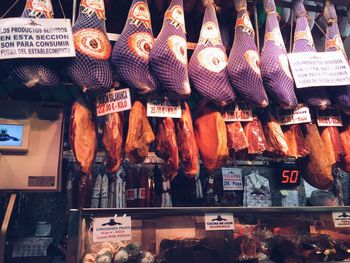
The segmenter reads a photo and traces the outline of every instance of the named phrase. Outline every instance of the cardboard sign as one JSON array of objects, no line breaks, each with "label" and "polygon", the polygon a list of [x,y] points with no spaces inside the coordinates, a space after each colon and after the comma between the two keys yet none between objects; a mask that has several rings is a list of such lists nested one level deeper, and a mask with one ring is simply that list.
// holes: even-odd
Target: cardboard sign
[{"label": "cardboard sign", "polygon": [[102,242],[109,241],[113,242],[120,241],[127,241],[131,240],[131,217],[105,217],[103,218],[95,218],[93,222],[93,242]]},{"label": "cardboard sign", "polygon": [[277,109],[277,115],[280,125],[287,125],[305,123],[309,123],[311,122],[311,118],[310,109],[306,106],[302,104],[300,104],[293,110],[288,110],[280,108]]},{"label": "cardboard sign", "polygon": [[69,57],[76,57],[73,41],[70,19],[40,19],[18,18],[7,18],[0,20],[0,59],[27,58],[48,58],[52,57],[56,58]]},{"label": "cardboard sign", "polygon": [[127,89],[124,89],[112,91],[103,95],[100,95],[97,99],[96,110],[97,108],[97,116],[103,116],[111,113],[124,111],[132,109],[131,108],[131,101],[130,92],[129,88],[125,88]]},{"label": "cardboard sign", "polygon": [[251,106],[248,102],[241,100],[237,102],[234,109],[230,110],[225,110],[223,113],[223,117],[226,123],[227,122],[231,122],[238,121],[245,122],[252,121],[253,119],[253,114]]},{"label": "cardboard sign", "polygon": [[342,127],[343,125],[340,112],[339,109],[333,108],[328,108],[325,110],[317,110],[317,123],[319,127],[327,127],[331,126],[338,127]]},{"label": "cardboard sign", "polygon": [[234,221],[233,214],[228,213],[218,214],[210,213],[206,213],[205,216],[205,230],[208,231],[228,230],[234,230]]},{"label": "cardboard sign", "polygon": [[164,117],[177,118],[181,118],[181,108],[180,101],[176,100],[160,99],[156,98],[158,99],[150,99],[147,103],[147,116],[150,117]]},{"label": "cardboard sign", "polygon": [[329,86],[333,86],[333,87],[345,85],[350,85],[350,67],[344,55],[341,51],[337,51],[333,52],[304,52],[288,54],[288,57],[297,89],[299,88]]},{"label": "cardboard sign", "polygon": [[350,227],[350,212],[333,212],[332,214],[334,225],[336,228],[343,227]]},{"label": "cardboard sign", "polygon": [[242,170],[241,168],[222,168],[223,185],[223,189],[224,191],[239,190],[243,190]]}]

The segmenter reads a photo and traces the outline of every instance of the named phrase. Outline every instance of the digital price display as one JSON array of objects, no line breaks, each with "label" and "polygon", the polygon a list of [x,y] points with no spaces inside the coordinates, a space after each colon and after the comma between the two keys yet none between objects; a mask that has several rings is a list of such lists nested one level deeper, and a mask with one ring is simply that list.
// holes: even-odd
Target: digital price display
[{"label": "digital price display", "polygon": [[300,180],[301,174],[299,170],[296,166],[295,164],[286,164],[282,163],[279,165],[278,172],[278,177],[279,183],[281,188],[293,188],[299,185],[300,185]]}]

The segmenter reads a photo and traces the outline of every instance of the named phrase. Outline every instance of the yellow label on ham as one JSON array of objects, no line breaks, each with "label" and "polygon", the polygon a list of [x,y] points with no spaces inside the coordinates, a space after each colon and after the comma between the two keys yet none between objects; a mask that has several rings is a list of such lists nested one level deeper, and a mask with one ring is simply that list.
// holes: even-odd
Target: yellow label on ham
[{"label": "yellow label on ham", "polygon": [[252,50],[248,50],[244,55],[247,62],[254,71],[256,74],[261,75],[260,69],[259,67],[260,63],[260,59],[258,53],[256,51]]},{"label": "yellow label on ham", "polygon": [[53,8],[50,0],[28,0],[26,3],[26,9],[32,10],[31,11],[31,15],[36,17],[37,15],[42,14],[47,18],[53,18]]},{"label": "yellow label on ham", "polygon": [[326,40],[325,47],[326,50],[329,51],[329,49],[336,49],[331,51],[342,51],[345,55],[345,50],[344,45],[340,36],[341,35],[336,35],[332,38],[334,39],[330,39]]},{"label": "yellow label on ham", "polygon": [[199,44],[201,44],[206,45],[206,44],[210,43],[215,46],[220,44],[222,43],[221,41],[220,32],[215,23],[210,21],[211,22],[206,22],[202,27],[200,34]]},{"label": "yellow label on ham", "polygon": [[152,48],[154,41],[153,36],[148,33],[144,32],[139,32],[131,35],[128,40],[128,45],[131,50],[138,56],[146,60],[150,59],[149,58],[149,54]]},{"label": "yellow label on ham", "polygon": [[273,41],[276,46],[280,48],[285,48],[283,39],[281,33],[280,29],[278,28],[274,28],[271,32],[267,32],[265,35],[265,42],[268,41]]},{"label": "yellow label on ham", "polygon": [[151,18],[150,14],[149,9],[146,3],[142,2],[137,2],[130,10],[128,19],[132,20],[130,24],[134,25],[137,27],[141,24],[142,24],[148,29],[152,28],[151,27]]},{"label": "yellow label on ham", "polygon": [[83,8],[83,13],[91,16],[94,12],[100,19],[106,19],[105,15],[105,11],[104,0],[82,0],[80,4],[84,9]]},{"label": "yellow label on ham", "polygon": [[174,5],[171,9],[166,11],[164,17],[165,20],[169,20],[172,22],[169,22],[177,28],[181,28],[184,33],[186,32],[185,25],[184,13],[183,8],[179,5]]},{"label": "yellow label on ham", "polygon": [[294,46],[296,42],[296,41],[301,40],[306,40],[308,45],[313,47],[314,45],[314,44],[311,32],[309,26],[307,26],[305,30],[306,31],[299,31],[295,33],[294,38]]},{"label": "yellow label on ham", "polygon": [[237,28],[239,27],[243,27],[242,32],[244,32],[250,35],[251,34],[255,34],[250,18],[248,14],[246,12],[241,18],[237,18],[236,25],[235,27]]},{"label": "yellow label on ham", "polygon": [[226,68],[227,64],[227,57],[225,53],[222,49],[214,47],[209,47],[204,49],[199,52],[197,57],[200,65],[210,71],[217,73],[221,72],[222,70]]},{"label": "yellow label on ham", "polygon": [[177,60],[179,60],[182,64],[186,65],[188,64],[187,57],[187,44],[185,39],[179,36],[174,35],[169,37],[167,43],[169,48]]}]

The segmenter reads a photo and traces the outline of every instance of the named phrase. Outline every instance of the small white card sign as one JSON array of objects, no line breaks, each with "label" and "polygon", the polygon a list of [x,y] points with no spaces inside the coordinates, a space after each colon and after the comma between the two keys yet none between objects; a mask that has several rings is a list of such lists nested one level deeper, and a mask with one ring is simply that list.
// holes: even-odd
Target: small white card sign
[{"label": "small white card sign", "polygon": [[244,122],[253,121],[253,114],[251,105],[247,102],[242,100],[238,100],[234,108],[231,110],[224,110],[223,115],[225,122],[232,122],[237,121]]},{"label": "small white card sign", "polygon": [[149,99],[147,103],[147,116],[150,117],[160,117],[181,118],[181,108],[180,101],[176,100],[172,100],[160,98],[156,98],[158,99]]},{"label": "small white card sign", "polygon": [[239,190],[243,190],[242,170],[241,168],[228,168],[224,167],[222,168],[223,186],[223,190],[226,191]]},{"label": "small white card sign", "polygon": [[342,127],[343,125],[340,112],[339,109],[333,108],[328,108],[325,110],[317,110],[317,123],[319,127],[325,127],[329,126],[338,127]]},{"label": "small white card sign", "polygon": [[293,110],[288,110],[280,108],[277,109],[277,115],[280,125],[287,125],[305,123],[309,123],[311,122],[311,118],[310,109],[306,106],[302,104],[300,104]]},{"label": "small white card sign", "polygon": [[131,108],[131,100],[129,87],[125,89],[117,90],[109,92],[103,95],[101,95],[97,98],[96,107],[97,112],[97,116],[103,116],[111,113],[124,111],[132,109]]},{"label": "small white card sign", "polygon": [[205,230],[208,231],[228,230],[234,230],[234,219],[233,214],[227,213],[218,214],[214,213],[206,213],[205,216]]},{"label": "small white card sign", "polygon": [[111,242],[120,241],[127,241],[131,240],[131,217],[105,217],[103,218],[95,218],[93,222],[93,242],[98,242],[113,241]]},{"label": "small white card sign", "polygon": [[63,57],[75,57],[76,55],[73,40],[71,24],[69,19],[41,19],[19,18],[7,18],[5,19],[0,19],[0,59],[27,58],[48,58],[52,57],[56,58]]},{"label": "small white card sign", "polygon": [[344,55],[341,51],[336,51],[332,52],[308,52],[292,53],[288,54],[288,57],[295,82],[297,88],[317,87],[328,86],[335,86],[350,85],[350,67]]},{"label": "small white card sign", "polygon": [[350,212],[333,212],[332,214],[333,218],[334,226],[338,228],[339,227],[350,227]]}]

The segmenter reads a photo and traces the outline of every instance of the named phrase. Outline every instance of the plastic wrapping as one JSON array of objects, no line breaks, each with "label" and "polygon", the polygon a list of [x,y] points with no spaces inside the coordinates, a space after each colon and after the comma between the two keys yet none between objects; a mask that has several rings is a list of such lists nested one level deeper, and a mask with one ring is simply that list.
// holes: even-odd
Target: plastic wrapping
[{"label": "plastic wrapping", "polygon": [[253,121],[249,122],[244,126],[244,130],[248,143],[248,154],[262,154],[267,148],[267,144],[262,125],[260,121],[257,117],[253,117]]}]

